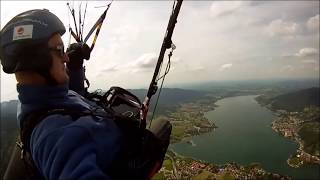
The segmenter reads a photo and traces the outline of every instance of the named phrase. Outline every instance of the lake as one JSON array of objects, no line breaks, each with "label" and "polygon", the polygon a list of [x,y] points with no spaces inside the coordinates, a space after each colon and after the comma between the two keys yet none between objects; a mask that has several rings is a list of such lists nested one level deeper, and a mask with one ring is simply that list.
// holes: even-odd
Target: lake
[{"label": "lake", "polygon": [[286,161],[290,155],[295,153],[298,147],[297,143],[283,137],[274,131],[271,127],[271,123],[276,117],[274,113],[266,108],[259,105],[254,98],[257,96],[237,96],[223,99],[217,102],[218,107],[213,111],[208,112],[205,114],[208,119],[216,124],[219,127],[212,132],[198,136],[192,137],[192,141],[197,145],[195,146],[185,143],[177,143],[170,146],[173,150],[182,155],[192,157],[216,164],[222,165],[228,162],[235,162],[242,165],[247,165],[254,162],[260,163],[267,171],[291,176],[294,179],[320,179],[319,170],[319,166],[307,166],[296,169],[287,165]]}]

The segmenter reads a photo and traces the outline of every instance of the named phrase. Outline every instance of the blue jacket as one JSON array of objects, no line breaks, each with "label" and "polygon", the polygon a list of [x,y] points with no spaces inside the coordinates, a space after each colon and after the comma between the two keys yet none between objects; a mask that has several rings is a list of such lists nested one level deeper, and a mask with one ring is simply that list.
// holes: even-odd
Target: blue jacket
[{"label": "blue jacket", "polygon": [[[32,156],[38,169],[46,179],[103,179],[109,179],[108,174],[104,173],[110,166],[112,162],[118,154],[121,147],[121,134],[119,129],[112,120],[99,117],[83,116],[74,122],[69,115],[55,114],[48,116],[35,127],[31,136],[30,145]],[[47,86],[21,85],[17,84],[17,89],[19,96],[20,103],[18,109],[18,116],[19,126],[26,115],[30,112],[38,110],[44,107],[55,108],[75,108],[81,110],[85,110],[99,108],[93,103],[87,100],[72,90],[68,90],[68,86]]]}]

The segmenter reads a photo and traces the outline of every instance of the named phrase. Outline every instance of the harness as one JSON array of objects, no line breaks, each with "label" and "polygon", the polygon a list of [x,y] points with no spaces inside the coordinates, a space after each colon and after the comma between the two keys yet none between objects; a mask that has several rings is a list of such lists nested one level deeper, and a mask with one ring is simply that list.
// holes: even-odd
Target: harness
[{"label": "harness", "polygon": [[[31,136],[34,129],[42,120],[51,115],[56,114],[69,115],[75,121],[84,116],[105,117],[105,120],[110,120],[114,121],[121,131],[123,135],[123,143],[119,154],[115,159],[110,168],[105,170],[105,173],[113,179],[151,179],[154,174],[160,169],[169,143],[170,134],[172,128],[169,122],[164,125],[159,135],[153,133],[150,129],[140,128],[140,124],[138,116],[139,111],[134,109],[138,107],[140,102],[135,102],[132,100],[139,101],[134,95],[119,87],[112,87],[108,92],[103,94],[93,93],[88,98],[89,100],[94,101],[102,107],[103,107],[104,111],[87,110],[85,111],[64,108],[60,109],[43,109],[29,114],[24,120],[20,131],[21,141],[20,145],[22,158],[26,166],[28,177],[27,179],[45,179],[38,170],[32,158],[29,145]],[[163,134],[166,134],[166,138],[162,138]]]}]

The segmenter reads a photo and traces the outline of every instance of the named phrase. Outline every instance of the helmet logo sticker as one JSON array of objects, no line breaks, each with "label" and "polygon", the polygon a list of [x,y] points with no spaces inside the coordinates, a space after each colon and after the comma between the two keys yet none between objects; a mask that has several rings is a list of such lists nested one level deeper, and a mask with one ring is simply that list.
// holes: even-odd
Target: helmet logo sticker
[{"label": "helmet logo sticker", "polygon": [[24,28],[23,27],[19,27],[17,30],[17,34],[20,35],[22,35],[24,31]]},{"label": "helmet logo sticker", "polygon": [[33,25],[22,25],[14,27],[13,37],[13,41],[23,39],[30,39],[32,38],[33,30]]}]

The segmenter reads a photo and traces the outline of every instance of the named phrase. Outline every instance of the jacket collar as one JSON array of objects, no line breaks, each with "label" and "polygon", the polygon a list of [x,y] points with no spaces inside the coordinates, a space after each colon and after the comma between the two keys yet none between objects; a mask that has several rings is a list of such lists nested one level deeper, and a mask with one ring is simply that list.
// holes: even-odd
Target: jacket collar
[{"label": "jacket collar", "polygon": [[19,94],[18,97],[21,103],[24,104],[47,104],[51,102],[49,101],[56,100],[62,100],[67,98],[68,91],[68,87],[65,85],[54,86],[40,85],[25,85],[17,84],[17,90]]}]

